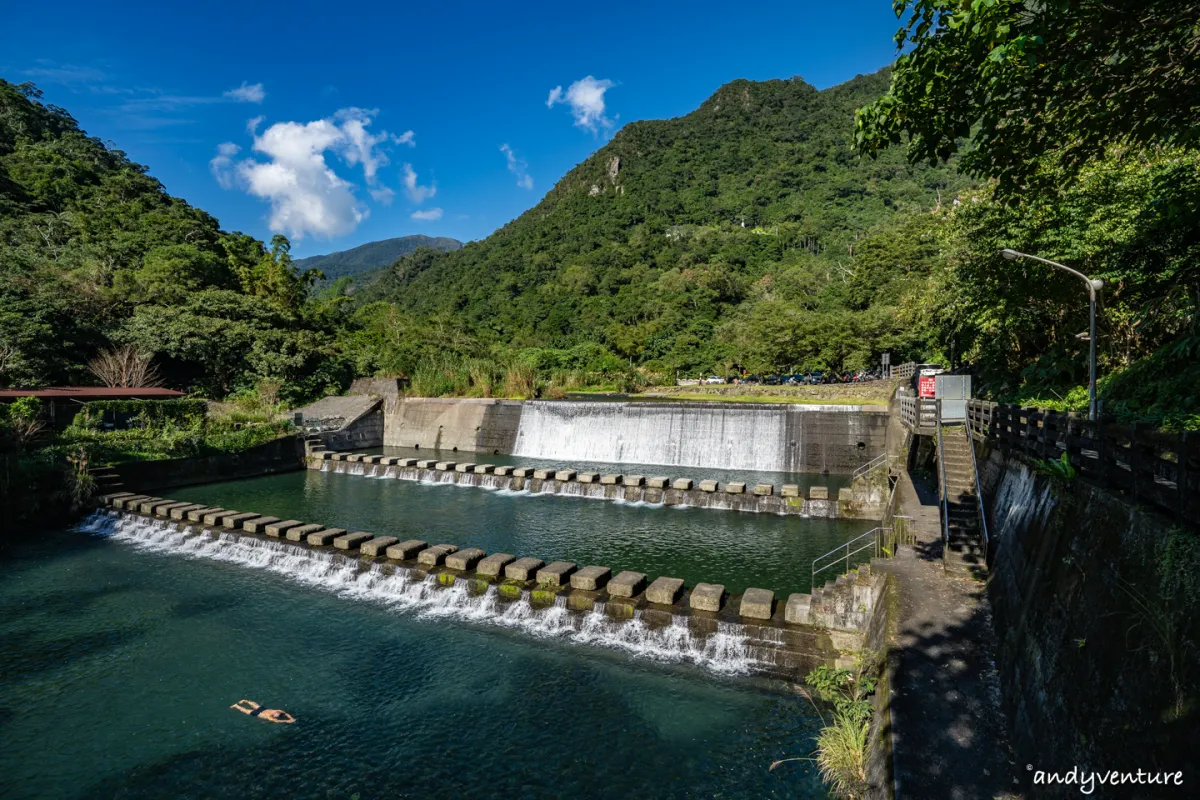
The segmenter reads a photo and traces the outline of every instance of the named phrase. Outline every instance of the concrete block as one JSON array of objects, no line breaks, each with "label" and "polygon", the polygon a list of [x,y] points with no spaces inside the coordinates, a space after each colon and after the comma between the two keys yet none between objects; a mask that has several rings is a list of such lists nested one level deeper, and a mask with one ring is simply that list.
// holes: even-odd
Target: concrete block
[{"label": "concrete block", "polygon": [[625,475],[622,479],[623,485],[633,487],[639,487],[644,485],[645,481],[645,477],[640,475]]},{"label": "concrete block", "polygon": [[203,524],[207,526],[219,526],[226,515],[230,515],[240,513],[236,511],[230,511],[221,509],[217,509],[204,515],[202,519]]},{"label": "concrete block", "polygon": [[131,492],[118,492],[114,493],[110,493],[103,495],[99,498],[100,502],[105,505],[110,505],[114,499],[126,497],[131,497],[135,494]]},{"label": "concrete block", "polygon": [[574,480],[577,474],[575,470],[568,469],[566,470],[559,470],[554,473],[554,480],[562,482]]},{"label": "concrete block", "polygon": [[304,526],[303,521],[293,520],[285,520],[283,521],[276,521],[263,526],[263,531],[266,535],[274,537],[283,537],[291,528]]},{"label": "concrete block", "polygon": [[440,565],[444,560],[445,556],[458,551],[459,547],[449,544],[440,544],[423,550],[418,554],[417,559],[420,564],[429,567]]},{"label": "concrete block", "polygon": [[151,509],[156,503],[163,502],[163,498],[159,497],[151,497],[135,504],[133,510],[145,514],[151,513]]},{"label": "concrete block", "polygon": [[222,523],[225,528],[231,530],[240,529],[246,520],[259,518],[261,515],[255,512],[244,512],[242,513],[237,513],[225,516]]},{"label": "concrete block", "polygon": [[331,451],[323,450],[318,452],[314,449],[313,455],[323,460],[332,460],[335,454]]},{"label": "concrete block", "polygon": [[280,521],[279,518],[270,516],[255,516],[242,522],[241,529],[250,533],[265,533],[265,529],[266,525]]},{"label": "concrete block", "polygon": [[545,469],[535,469],[533,472],[533,478],[539,480],[548,480],[553,478],[554,472],[553,470]]},{"label": "concrete block", "polygon": [[445,559],[445,564],[448,568],[452,569],[465,571],[474,568],[477,563],[486,556],[486,552],[478,548],[467,548],[447,555]]},{"label": "concrete block", "polygon": [[400,460],[395,457],[388,457],[384,456],[386,457],[381,457],[378,463],[385,466],[393,466]]},{"label": "concrete block", "polygon": [[330,528],[308,534],[307,541],[308,544],[314,546],[327,546],[337,537],[346,533],[345,529]]},{"label": "concrete block", "polygon": [[774,488],[773,484],[763,483],[754,485],[753,494],[757,496],[772,496],[774,492]]},{"label": "concrete block", "polygon": [[611,571],[608,567],[596,566],[588,566],[576,572],[570,576],[570,584],[573,589],[596,591],[603,588],[608,582],[611,576]]},{"label": "concrete block", "polygon": [[684,583],[681,579],[662,576],[655,579],[646,590],[646,598],[649,602],[664,605],[670,605],[674,603],[683,587]]},{"label": "concrete block", "polygon": [[364,457],[364,454],[352,453],[354,454],[348,454],[345,459],[348,462],[361,462]]},{"label": "concrete block", "polygon": [[306,524],[288,529],[284,535],[287,540],[294,542],[302,542],[306,541],[308,536],[319,531],[323,530],[323,526],[319,524]]},{"label": "concrete block", "polygon": [[412,468],[418,466],[420,460],[413,458],[398,458],[394,463],[398,466],[406,468]]},{"label": "concrete block", "polygon": [[770,619],[773,613],[774,593],[768,590],[756,588],[748,588],[742,596],[739,609],[739,615],[744,618],[759,619]]},{"label": "concrete block", "polygon": [[174,509],[188,506],[192,504],[186,502],[176,501],[158,504],[154,507],[153,512],[156,516],[164,518],[169,518],[171,513]]},{"label": "concrete block", "polygon": [[824,500],[828,499],[828,487],[822,486],[813,486],[809,488],[808,498],[815,500]]},{"label": "concrete block", "polygon": [[545,562],[539,559],[530,557],[524,557],[506,565],[504,568],[504,574],[507,579],[519,581],[527,581],[532,579],[538,570],[544,566]]},{"label": "concrete block", "polygon": [[719,487],[719,483],[714,480],[702,480],[699,484],[699,489],[704,492],[711,493],[718,491]]},{"label": "concrete block", "polygon": [[597,483],[600,474],[592,472],[584,472],[578,474],[577,478],[578,482],[588,484]]},{"label": "concrete block", "polygon": [[223,510],[215,507],[204,507],[206,508],[192,510],[187,512],[186,517],[188,521],[198,523],[203,523],[205,518],[208,514],[218,512]]},{"label": "concrete block", "polygon": [[372,464],[376,464],[381,462],[382,456],[374,455],[367,455],[362,458],[362,463]]},{"label": "concrete block", "polygon": [[205,506],[198,504],[190,504],[185,506],[173,508],[170,512],[170,519],[182,521],[186,518],[188,512],[202,509]]},{"label": "concrete block", "polygon": [[803,625],[810,624],[812,595],[808,594],[794,593],[789,596],[785,608],[785,622],[792,624]]},{"label": "concrete block", "polygon": [[536,576],[538,586],[558,588],[568,584],[570,575],[576,571],[576,564],[564,561],[556,561],[538,570]]},{"label": "concrete block", "polygon": [[526,478],[531,476],[535,471],[531,468],[523,467],[517,467],[512,469],[511,476],[519,478]]},{"label": "concrete block", "polygon": [[362,543],[359,548],[361,555],[371,557],[380,557],[384,556],[387,549],[398,541],[398,538],[393,536],[377,536]]},{"label": "concrete block", "polygon": [[420,469],[432,469],[436,467],[437,462],[433,460],[418,460],[415,466]]},{"label": "concrete block", "polygon": [[358,531],[356,532],[346,533],[340,536],[336,537],[332,540],[333,545],[336,549],[349,550],[356,550],[364,542],[375,538],[375,534],[367,532]]},{"label": "concrete block", "polygon": [[513,474],[514,468],[510,466],[498,466],[494,468],[493,474],[500,476],[509,476]]},{"label": "concrete block", "polygon": [[800,486],[793,484],[785,484],[781,486],[780,496],[786,498],[795,498],[800,497]]},{"label": "concrete block", "polygon": [[469,473],[474,472],[476,464],[467,462],[469,463],[460,463],[455,466],[455,471],[462,473]]},{"label": "concrete block", "polygon": [[744,482],[730,482],[725,484],[725,492],[728,494],[741,494],[745,493],[746,485]]},{"label": "concrete block", "polygon": [[487,578],[498,578],[504,574],[504,568],[515,560],[515,556],[505,553],[496,553],[482,559],[478,564],[476,568],[477,575]]},{"label": "concrete block", "polygon": [[720,584],[699,583],[691,592],[689,604],[692,609],[709,612],[719,612],[725,596],[725,586]]},{"label": "concrete block", "polygon": [[630,571],[622,571],[609,581],[607,588],[610,595],[618,597],[633,597],[644,589],[646,582],[646,574]]},{"label": "concrete block", "polygon": [[666,489],[670,482],[670,478],[665,476],[654,476],[656,477],[651,477],[646,480],[646,485],[648,488],[661,489]]},{"label": "concrete block", "polygon": [[619,474],[604,474],[600,476],[599,483],[603,485],[616,485],[620,483],[623,476]]},{"label": "concrete block", "polygon": [[456,462],[448,461],[435,462],[434,468],[439,471],[453,471],[456,466]]},{"label": "concrete block", "polygon": [[491,474],[494,468],[494,465],[488,464],[482,464],[474,466],[474,473],[479,474]]},{"label": "concrete block", "polygon": [[348,454],[339,452],[331,453],[330,459],[334,461],[344,461]]},{"label": "concrete block", "polygon": [[677,478],[672,483],[672,488],[678,490],[691,490],[693,487],[693,480],[686,478]]},{"label": "concrete block", "polygon": [[396,560],[409,560],[413,558],[420,552],[424,550],[429,546],[427,542],[422,540],[408,540],[395,544],[387,548],[386,553],[388,558]]},{"label": "concrete block", "polygon": [[112,497],[109,501],[109,505],[116,509],[121,509],[126,507],[128,503],[139,502],[148,496],[129,493],[123,493]]},{"label": "concrete block", "polygon": [[850,487],[843,487],[839,489],[838,498],[839,501],[852,501],[855,499],[853,489]]}]

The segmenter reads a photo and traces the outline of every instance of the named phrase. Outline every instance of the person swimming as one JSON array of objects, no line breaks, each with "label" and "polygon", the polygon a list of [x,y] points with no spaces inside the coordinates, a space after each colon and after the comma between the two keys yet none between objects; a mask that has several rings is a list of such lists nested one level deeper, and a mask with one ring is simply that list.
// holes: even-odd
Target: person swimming
[{"label": "person swimming", "polygon": [[274,723],[291,724],[297,720],[287,712],[277,709],[268,709],[255,702],[244,699],[229,707],[248,715],[261,718]]}]

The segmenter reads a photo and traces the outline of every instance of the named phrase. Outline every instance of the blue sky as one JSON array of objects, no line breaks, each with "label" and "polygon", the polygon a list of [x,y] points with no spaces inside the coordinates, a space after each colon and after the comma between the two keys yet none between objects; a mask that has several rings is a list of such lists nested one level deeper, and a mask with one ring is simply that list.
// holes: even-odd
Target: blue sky
[{"label": "blue sky", "polygon": [[768,4],[613,2],[596,6],[561,3],[360,3],[22,3],[7,9],[0,37],[0,76],[14,82],[33,80],[45,93],[45,101],[66,107],[90,134],[112,141],[164,183],[168,191],[215,215],[224,227],[267,239],[277,231],[291,236],[297,257],[326,252],[413,233],[480,239],[536,203],[554,183],[628,122],[687,114],[729,80],[801,77],[821,89],[882,67],[894,58],[892,0],[854,0]]}]

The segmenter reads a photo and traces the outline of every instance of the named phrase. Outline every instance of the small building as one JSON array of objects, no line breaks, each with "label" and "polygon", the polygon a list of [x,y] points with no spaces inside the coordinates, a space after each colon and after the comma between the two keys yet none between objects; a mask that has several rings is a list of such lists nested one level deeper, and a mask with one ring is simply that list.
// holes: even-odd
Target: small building
[{"label": "small building", "polygon": [[46,408],[47,418],[52,429],[60,430],[69,426],[83,403],[101,400],[164,400],[186,397],[184,392],[157,387],[130,388],[124,387],[80,387],[54,387],[23,389],[0,389],[0,403],[11,403],[21,398],[34,397],[42,401]]}]

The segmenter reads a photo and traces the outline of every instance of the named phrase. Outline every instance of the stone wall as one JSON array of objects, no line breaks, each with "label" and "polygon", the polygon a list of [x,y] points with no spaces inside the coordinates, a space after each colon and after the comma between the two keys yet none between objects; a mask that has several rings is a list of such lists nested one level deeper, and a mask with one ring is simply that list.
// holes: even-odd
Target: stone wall
[{"label": "stone wall", "polygon": [[[1200,537],[1161,515],[1076,479],[1070,482],[1038,474],[1026,457],[987,450],[977,444],[994,557],[988,589],[1000,646],[998,669],[1018,763],[1049,772],[1066,773],[1074,767],[1091,771],[1184,771],[1184,785],[1196,785],[1195,752],[1200,752],[1198,620],[1200,616]],[[1038,786],[1038,796],[1078,797],[1079,787]]]},{"label": "stone wall", "polygon": [[386,407],[383,444],[387,446],[484,453],[511,453],[515,444],[522,408],[521,401],[453,398],[402,398],[389,402]]},{"label": "stone wall", "polygon": [[131,462],[120,465],[114,469],[120,476],[124,487],[133,491],[157,491],[168,488],[252,477],[302,469],[304,465],[304,449],[302,440],[295,436],[286,436],[238,453],[165,460]]}]

